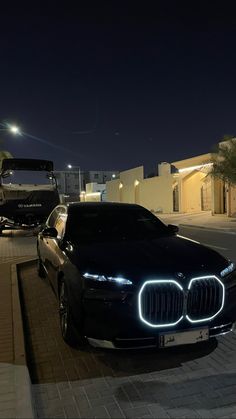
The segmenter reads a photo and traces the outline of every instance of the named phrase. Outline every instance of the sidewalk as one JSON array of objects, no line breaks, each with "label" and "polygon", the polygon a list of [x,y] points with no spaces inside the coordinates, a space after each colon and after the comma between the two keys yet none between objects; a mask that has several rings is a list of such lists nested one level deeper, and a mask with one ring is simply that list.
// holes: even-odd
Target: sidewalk
[{"label": "sidewalk", "polygon": [[34,414],[32,405],[31,386],[26,360],[23,326],[22,319],[18,286],[16,270],[16,264],[36,257],[36,252],[35,237],[29,237],[29,233],[17,231],[6,231],[0,238],[0,293],[1,297],[0,312],[0,320],[1,324],[0,333],[0,418],[33,418]]},{"label": "sidewalk", "polygon": [[0,312],[0,320],[1,324],[0,333],[0,418],[16,418],[18,417],[33,418],[34,416],[32,400],[30,379],[26,361],[23,327],[16,269],[16,265],[8,263],[2,263],[0,266],[0,293],[1,297]]},{"label": "sidewalk", "polygon": [[231,217],[227,217],[227,216],[223,214],[211,215],[210,210],[209,212],[188,214],[156,214],[161,220],[167,224],[172,224],[180,226],[185,226],[201,228],[218,230],[223,231],[230,233],[236,234],[236,218]]}]

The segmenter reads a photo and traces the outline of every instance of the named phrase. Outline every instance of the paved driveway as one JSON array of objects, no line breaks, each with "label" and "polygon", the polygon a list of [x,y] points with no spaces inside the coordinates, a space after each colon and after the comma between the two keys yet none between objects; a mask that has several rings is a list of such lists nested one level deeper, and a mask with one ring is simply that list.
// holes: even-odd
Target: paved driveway
[{"label": "paved driveway", "polygon": [[236,337],[234,333],[198,346],[189,346],[161,351],[162,350],[112,352],[86,347],[82,349],[72,349],[65,344],[60,336],[57,303],[53,293],[47,282],[38,278],[35,266],[30,266],[22,270],[21,277],[24,301],[26,325],[28,353],[37,417],[58,417],[115,418],[188,417],[236,417]]},{"label": "paved driveway", "polygon": [[37,252],[36,251],[36,237],[32,231],[23,230],[5,230],[0,238],[0,263],[11,262],[19,260],[22,258],[28,257],[31,258],[36,257]]}]

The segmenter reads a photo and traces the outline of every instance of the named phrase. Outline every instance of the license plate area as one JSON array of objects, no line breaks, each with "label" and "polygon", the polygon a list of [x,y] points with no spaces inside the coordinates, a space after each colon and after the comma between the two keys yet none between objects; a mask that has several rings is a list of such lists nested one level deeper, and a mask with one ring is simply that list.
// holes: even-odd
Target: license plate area
[{"label": "license plate area", "polygon": [[181,345],[199,343],[197,342],[207,341],[209,338],[209,328],[207,327],[202,327],[204,328],[199,328],[197,329],[184,331],[168,332],[160,335],[159,338],[159,346],[162,347],[168,347]]}]

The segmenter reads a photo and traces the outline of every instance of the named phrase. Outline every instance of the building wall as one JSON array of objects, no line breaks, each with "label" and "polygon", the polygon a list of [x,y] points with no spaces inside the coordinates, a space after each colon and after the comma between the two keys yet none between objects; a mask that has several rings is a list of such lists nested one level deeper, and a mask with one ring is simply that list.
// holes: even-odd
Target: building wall
[{"label": "building wall", "polygon": [[158,166],[159,170],[159,176],[143,179],[143,166],[128,170],[120,173],[120,180],[116,180],[107,182],[107,200],[118,202],[136,203],[156,212],[161,211],[165,213],[173,213],[173,187],[178,184],[177,198],[179,205],[179,212],[186,213],[198,212],[211,210],[213,214],[224,213],[236,216],[236,188],[229,188],[229,192],[224,193],[224,186],[222,181],[208,177],[210,166],[208,165],[212,160],[212,153],[206,154],[171,163],[174,166],[179,169],[179,173],[169,174],[168,162]]},{"label": "building wall", "polygon": [[231,187],[230,194],[230,214],[228,215],[233,216],[235,217],[236,215],[236,187]]},{"label": "building wall", "polygon": [[136,198],[135,189],[137,184],[143,180],[144,175],[144,171],[143,166],[142,166],[135,168],[121,172],[120,173],[120,183],[119,187],[120,193],[119,201],[121,202],[128,203],[136,203]]},{"label": "building wall", "polygon": [[115,179],[119,177],[119,172],[117,171],[83,171],[82,174],[82,182],[83,188],[85,191],[86,185],[86,184],[90,183],[94,183],[103,184],[111,180],[115,175]]},{"label": "building wall", "polygon": [[183,212],[191,213],[192,212],[200,212],[201,210],[201,188],[203,184],[203,181],[206,175],[206,174],[199,171],[195,171],[194,173],[191,173],[183,178],[182,199],[182,208]]},{"label": "building wall", "polygon": [[212,159],[212,155],[211,153],[207,153],[202,155],[196,156],[186,159],[179,161],[172,162],[171,164],[174,166],[178,169],[188,168],[205,164],[211,161]]},{"label": "building wall", "polygon": [[79,172],[77,171],[69,170],[67,171],[54,171],[54,174],[57,180],[58,186],[58,190],[60,194],[69,194],[67,195],[78,194],[79,196],[80,191],[80,187],[79,180],[80,182]]},{"label": "building wall", "polygon": [[74,165],[73,168],[69,170],[61,171],[53,171],[57,179],[58,185],[59,193],[64,194],[72,195],[80,193],[80,181],[81,183],[81,189],[82,191],[86,189],[86,185],[90,183],[103,184],[107,181],[112,179],[112,174],[119,178],[119,172],[115,171],[80,171],[80,167],[76,168]]},{"label": "building wall", "polygon": [[120,182],[124,184],[125,185],[131,185],[133,186],[136,181],[142,181],[144,177],[144,170],[143,166],[141,166],[128,170],[120,172]]},{"label": "building wall", "polygon": [[173,212],[173,192],[172,190],[173,178],[170,174],[169,176],[162,176],[145,179],[136,187],[139,188],[139,201],[138,203],[148,209],[156,212],[160,212],[169,213]]},{"label": "building wall", "polygon": [[155,211],[172,212],[173,208],[173,195],[172,191],[173,177],[172,175],[162,176],[158,176],[151,178],[143,179],[143,166],[125,171],[120,173],[120,180],[116,180],[107,182],[107,200],[110,201],[139,204],[147,208],[147,209]]},{"label": "building wall", "polygon": [[106,182],[107,198],[108,201],[113,202],[120,202],[120,188],[119,190],[120,180],[118,179],[117,179],[110,181]]}]

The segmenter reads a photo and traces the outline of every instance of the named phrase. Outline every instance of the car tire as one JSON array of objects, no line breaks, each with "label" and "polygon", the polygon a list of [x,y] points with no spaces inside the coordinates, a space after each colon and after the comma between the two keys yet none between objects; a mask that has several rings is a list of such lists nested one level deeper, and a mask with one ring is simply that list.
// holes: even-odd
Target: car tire
[{"label": "car tire", "polygon": [[46,278],[46,273],[41,259],[39,256],[37,264],[37,268],[38,276],[43,279]]},{"label": "car tire", "polygon": [[3,234],[4,227],[2,227],[4,226],[0,227],[0,236],[4,235]]},{"label": "car tire", "polygon": [[59,291],[59,309],[60,325],[62,336],[65,342],[71,346],[74,346],[78,344],[78,337],[76,334],[71,312],[71,303],[68,292],[67,286],[64,280],[62,280],[60,284]]}]

